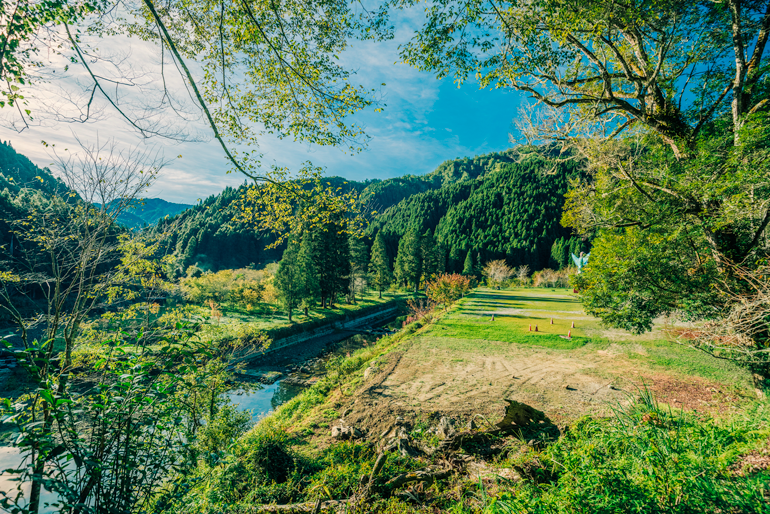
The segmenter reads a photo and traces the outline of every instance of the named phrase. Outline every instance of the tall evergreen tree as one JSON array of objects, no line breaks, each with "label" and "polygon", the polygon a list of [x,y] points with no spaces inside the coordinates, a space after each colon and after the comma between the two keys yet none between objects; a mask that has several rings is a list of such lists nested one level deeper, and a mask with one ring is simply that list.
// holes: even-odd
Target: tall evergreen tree
[{"label": "tall evergreen tree", "polygon": [[320,290],[318,276],[318,270],[314,253],[313,239],[312,235],[309,231],[305,231],[302,235],[297,261],[299,279],[302,287],[300,305],[307,317],[309,307],[315,304],[320,294]]},{"label": "tall evergreen tree", "polygon": [[454,245],[449,252],[448,266],[447,268],[449,272],[454,273],[458,273],[462,271],[463,260],[462,249]]},{"label": "tall evergreen tree", "polygon": [[350,263],[349,284],[348,288],[349,294],[349,299],[352,303],[356,302],[355,297],[356,293],[361,290],[366,283],[366,276],[368,264],[368,250],[366,244],[362,238],[352,233],[349,238]]},{"label": "tall evergreen tree", "polygon": [[430,229],[425,232],[421,239],[422,274],[423,280],[427,281],[433,276],[444,272],[444,256],[441,248]]},{"label": "tall evergreen tree", "polygon": [[421,273],[421,248],[419,232],[415,229],[411,229],[400,239],[394,272],[398,282],[406,287],[413,286],[415,292],[418,290]]},{"label": "tall evergreen tree", "polygon": [[345,232],[345,223],[342,218],[328,223],[315,229],[313,235],[314,256],[317,265],[321,303],[323,308],[333,305],[338,294],[343,294],[347,291],[350,272],[350,254],[348,238]]},{"label": "tall evergreen tree", "polygon": [[462,275],[473,275],[475,272],[474,264],[472,254],[472,250],[469,250],[465,260]]},{"label": "tall evergreen tree", "polygon": [[391,270],[385,242],[381,232],[378,232],[373,245],[369,267],[373,285],[378,289],[379,298],[382,298],[382,291],[392,283],[393,279],[393,274]]},{"label": "tall evergreen tree", "polygon": [[287,312],[289,321],[291,322],[293,310],[297,308],[302,299],[304,286],[301,272],[298,265],[299,249],[299,245],[296,238],[292,237],[289,241],[286,249],[280,262],[275,278],[275,284],[279,294],[279,299],[284,308]]}]

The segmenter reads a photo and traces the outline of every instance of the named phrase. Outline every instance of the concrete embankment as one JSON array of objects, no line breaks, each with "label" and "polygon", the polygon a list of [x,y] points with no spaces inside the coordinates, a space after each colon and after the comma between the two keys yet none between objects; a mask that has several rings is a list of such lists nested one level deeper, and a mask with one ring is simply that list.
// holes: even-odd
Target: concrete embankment
[{"label": "concrete embankment", "polygon": [[400,308],[396,302],[387,304],[381,309],[374,312],[369,312],[359,316],[351,316],[322,325],[309,330],[299,332],[279,339],[273,340],[268,348],[260,351],[252,351],[247,354],[234,358],[230,364],[254,361],[262,358],[267,355],[290,347],[294,347],[310,341],[323,340],[326,344],[349,336],[364,327],[378,325],[396,317]]}]

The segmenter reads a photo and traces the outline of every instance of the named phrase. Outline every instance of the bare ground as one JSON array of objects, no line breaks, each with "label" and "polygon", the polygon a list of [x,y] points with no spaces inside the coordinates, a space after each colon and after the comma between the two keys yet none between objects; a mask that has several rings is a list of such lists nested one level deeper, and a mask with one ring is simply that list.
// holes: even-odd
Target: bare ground
[{"label": "bare ground", "polygon": [[399,417],[413,421],[423,419],[435,421],[443,415],[465,422],[473,418],[481,425],[502,419],[506,399],[518,400],[542,411],[556,424],[562,426],[583,415],[610,416],[613,407],[626,403],[645,388],[653,392],[658,400],[677,408],[715,414],[730,408],[742,399],[717,384],[698,377],[686,377],[649,370],[610,348],[603,350],[558,350],[484,341],[484,352],[473,351],[474,346],[466,341],[418,336],[404,350],[392,353],[374,369],[359,390],[339,406],[346,423],[365,429],[370,437],[377,437]]}]

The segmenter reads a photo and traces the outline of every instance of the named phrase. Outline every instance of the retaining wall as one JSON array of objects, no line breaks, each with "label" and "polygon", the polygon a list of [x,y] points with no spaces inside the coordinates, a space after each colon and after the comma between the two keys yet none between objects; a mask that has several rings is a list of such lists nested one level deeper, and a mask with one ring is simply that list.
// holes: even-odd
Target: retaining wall
[{"label": "retaining wall", "polygon": [[308,331],[302,332],[283,338],[275,340],[271,343],[268,349],[231,360],[231,364],[252,360],[274,351],[299,344],[315,338],[327,336],[339,330],[353,329],[366,324],[389,318],[398,312],[398,306],[392,306],[379,311],[362,316],[335,321]]}]

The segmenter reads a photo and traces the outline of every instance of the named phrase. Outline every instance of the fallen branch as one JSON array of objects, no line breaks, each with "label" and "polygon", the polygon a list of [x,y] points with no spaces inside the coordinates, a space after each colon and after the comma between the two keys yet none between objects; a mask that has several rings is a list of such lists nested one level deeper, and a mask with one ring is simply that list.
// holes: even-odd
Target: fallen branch
[{"label": "fallen branch", "polygon": [[449,468],[444,470],[434,471],[421,470],[398,475],[387,482],[384,485],[377,488],[379,492],[385,496],[389,495],[392,491],[409,483],[416,482],[431,484],[435,481],[446,478],[452,475],[454,470]]},{"label": "fallen branch", "polygon": [[322,502],[308,502],[283,505],[264,505],[259,507],[257,512],[273,512],[285,514],[299,513],[317,513],[331,510],[336,511],[353,503],[353,498],[342,500],[330,500]]}]

